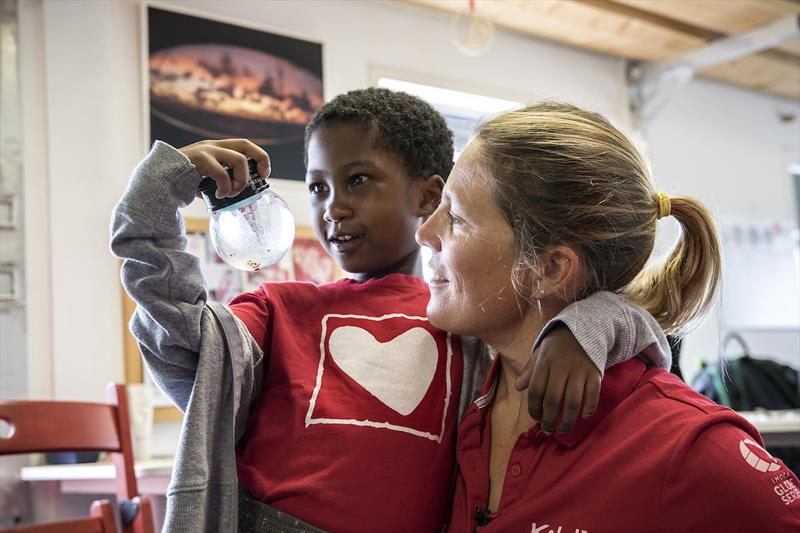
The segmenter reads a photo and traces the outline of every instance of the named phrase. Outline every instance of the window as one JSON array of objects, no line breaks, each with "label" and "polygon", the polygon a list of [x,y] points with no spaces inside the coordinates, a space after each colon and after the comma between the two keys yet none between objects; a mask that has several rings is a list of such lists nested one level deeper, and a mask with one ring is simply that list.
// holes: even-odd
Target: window
[{"label": "window", "polygon": [[[399,80],[391,78],[381,77],[377,83],[378,87],[405,92],[416,96],[426,101],[443,115],[449,128],[453,132],[454,142],[454,159],[457,159],[472,137],[476,127],[479,123],[495,115],[510,109],[522,106],[519,102],[490,97]],[[431,273],[428,267],[431,255],[430,248],[423,247],[421,255],[423,266],[423,278],[428,282]]]},{"label": "window", "polygon": [[417,96],[428,102],[443,115],[454,136],[455,160],[466,146],[473,134],[476,126],[482,121],[502,112],[523,105],[518,102],[411,82],[390,78],[383,77],[378,80],[377,86],[403,92]]}]

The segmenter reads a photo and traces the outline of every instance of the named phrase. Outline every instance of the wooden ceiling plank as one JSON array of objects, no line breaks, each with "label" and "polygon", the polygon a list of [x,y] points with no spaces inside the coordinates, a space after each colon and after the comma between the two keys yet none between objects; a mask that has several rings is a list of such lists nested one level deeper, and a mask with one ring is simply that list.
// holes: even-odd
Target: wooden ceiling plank
[{"label": "wooden ceiling plank", "polygon": [[[754,2],[750,0],[742,0],[723,2],[716,1],[688,0],[673,1],[667,0],[573,0],[622,15],[638,18],[709,42],[728,37],[728,34],[687,22],[693,18],[685,16],[684,11],[689,11],[691,6],[703,6],[707,10],[714,8],[718,12],[723,11],[733,5],[738,5],[740,11],[747,9],[762,9],[762,14],[757,18],[758,24],[740,23],[735,28],[752,28],[772,22],[778,18],[800,12],[800,5],[783,1],[758,0]],[[778,47],[762,51],[759,54],[797,66],[800,59],[800,38]],[[773,8],[771,10],[763,9],[764,6]],[[740,29],[733,33],[741,33]],[[671,16],[678,16],[681,20]]]},{"label": "wooden ceiling plank", "polygon": [[[784,16],[800,13],[800,4],[787,3],[783,0],[779,0],[777,8],[766,11],[762,6],[771,6],[770,0],[759,0],[754,2],[750,0],[723,1],[715,0],[711,2],[699,0],[575,0],[618,13],[624,13],[709,41],[722,38],[767,24]],[[762,9],[745,22],[740,19],[737,23],[726,26],[719,21],[712,19],[714,15],[723,16],[732,6],[739,6],[739,11]],[[776,58],[784,52],[784,59],[791,60],[790,54],[800,57],[800,44],[786,43],[775,47],[779,52]],[[703,17],[692,16],[692,6],[704,6]]]},{"label": "wooden ceiling plank", "polygon": [[783,61],[789,64],[793,64],[798,67],[800,67],[800,56],[790,52],[785,51],[784,49],[773,48],[762,51],[758,54],[766,57],[770,57],[777,60]]},{"label": "wooden ceiling plank", "polygon": [[[784,0],[609,0],[609,2],[633,8],[685,24],[685,30],[699,36],[703,32],[716,33],[720,36],[743,32],[791,14],[800,14],[800,2]],[[796,42],[786,43],[775,48],[781,51],[800,57],[800,39]]]},{"label": "wooden ceiling plank", "polygon": [[779,62],[760,56],[750,56],[712,67],[699,73],[700,77],[772,94],[800,101],[800,69],[790,67],[784,62]]},{"label": "wooden ceiling plank", "polygon": [[641,20],[688,35],[689,35],[708,41],[718,39],[726,36],[726,34],[683,21],[679,19],[664,15],[655,11],[640,9],[638,2],[618,2],[610,0],[574,0],[600,9]]},{"label": "wooden ceiling plank", "polygon": [[642,11],[650,12],[705,29],[725,34],[737,33],[755,28],[787,15],[800,13],[800,3],[786,0],[612,0],[616,3],[628,5]]},{"label": "wooden ceiling plank", "polygon": [[798,38],[793,40],[776,47],[776,49],[796,56],[800,57],[800,38]]},{"label": "wooden ceiling plank", "polygon": [[[515,32],[624,58],[658,61],[689,51],[702,45],[705,40],[626,15],[608,12],[593,6],[570,0],[507,0],[495,2],[478,0],[475,10],[494,21],[499,26]],[[434,0],[408,0],[412,3],[454,13],[467,13],[468,2],[446,2]]]}]

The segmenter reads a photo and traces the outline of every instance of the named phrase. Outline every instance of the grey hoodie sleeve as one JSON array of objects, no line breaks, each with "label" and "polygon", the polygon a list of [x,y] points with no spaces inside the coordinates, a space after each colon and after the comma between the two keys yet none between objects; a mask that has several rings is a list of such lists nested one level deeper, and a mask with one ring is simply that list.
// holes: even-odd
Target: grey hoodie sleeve
[{"label": "grey hoodie sleeve", "polygon": [[124,287],[137,304],[130,326],[150,372],[157,383],[185,413],[172,479],[167,494],[165,531],[186,532],[220,532],[237,531],[237,491],[235,444],[243,435],[250,407],[259,395],[263,360],[261,351],[243,323],[226,307],[208,300],[198,259],[184,251],[187,243],[182,218],[178,210],[192,201],[201,178],[184,154],[164,143],[156,142],[151,152],[136,168],[125,193],[113,212],[111,246],[113,253],[123,260],[121,275]]},{"label": "grey hoodie sleeve", "polygon": [[533,346],[534,351],[546,334],[560,323],[568,327],[586,353],[603,375],[605,369],[641,354],[649,364],[670,370],[672,359],[669,344],[660,326],[648,312],[632,303],[623,296],[612,292],[600,291],[569,305],[558,315],[549,321],[542,330]]},{"label": "grey hoodie sleeve", "polygon": [[193,199],[201,178],[188,159],[179,151],[165,143],[157,141],[148,155],[135,169],[126,191],[112,213],[111,249],[116,257],[123,259],[121,274],[123,286],[137,305],[129,326],[138,342],[145,361],[156,383],[182,410],[186,409],[195,379],[201,342],[201,320],[207,296],[198,258],[184,251],[187,243],[182,217],[177,209],[187,206]]}]

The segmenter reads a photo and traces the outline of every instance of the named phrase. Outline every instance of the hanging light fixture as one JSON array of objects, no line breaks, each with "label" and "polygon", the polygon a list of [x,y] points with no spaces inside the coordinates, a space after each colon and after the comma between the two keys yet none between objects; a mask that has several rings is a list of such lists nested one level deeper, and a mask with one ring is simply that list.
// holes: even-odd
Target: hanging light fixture
[{"label": "hanging light fixture", "polygon": [[453,16],[450,29],[451,39],[456,49],[464,55],[472,57],[483,55],[493,44],[495,33],[495,25],[490,19],[477,13],[475,0],[468,0],[468,13],[458,13]]}]

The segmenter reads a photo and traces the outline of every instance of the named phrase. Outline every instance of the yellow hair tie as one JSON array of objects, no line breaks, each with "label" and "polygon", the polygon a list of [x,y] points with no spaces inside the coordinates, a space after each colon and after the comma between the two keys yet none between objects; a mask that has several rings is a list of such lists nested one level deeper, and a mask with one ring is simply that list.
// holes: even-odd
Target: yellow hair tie
[{"label": "yellow hair tie", "polygon": [[671,202],[669,196],[662,192],[656,193],[656,199],[658,206],[657,219],[660,219],[670,215],[671,213]]}]

